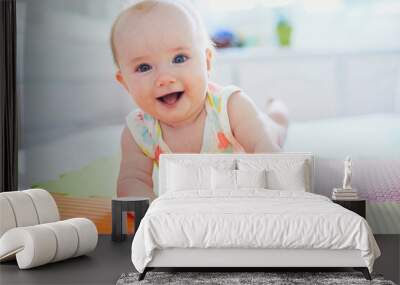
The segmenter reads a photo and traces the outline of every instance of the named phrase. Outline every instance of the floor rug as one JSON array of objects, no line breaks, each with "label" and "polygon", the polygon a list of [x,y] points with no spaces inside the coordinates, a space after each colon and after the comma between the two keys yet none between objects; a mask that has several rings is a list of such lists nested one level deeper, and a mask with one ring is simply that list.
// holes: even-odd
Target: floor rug
[{"label": "floor rug", "polygon": [[357,284],[395,285],[393,281],[386,280],[380,275],[372,275],[373,281],[366,280],[361,272],[153,272],[147,272],[144,280],[138,281],[139,273],[132,273],[122,274],[116,284],[118,285],[151,284],[163,285],[164,284],[180,285],[187,284],[211,284],[215,285],[219,284],[223,285],[240,284],[260,284],[275,285],[279,284],[286,285],[309,284],[344,285]]}]

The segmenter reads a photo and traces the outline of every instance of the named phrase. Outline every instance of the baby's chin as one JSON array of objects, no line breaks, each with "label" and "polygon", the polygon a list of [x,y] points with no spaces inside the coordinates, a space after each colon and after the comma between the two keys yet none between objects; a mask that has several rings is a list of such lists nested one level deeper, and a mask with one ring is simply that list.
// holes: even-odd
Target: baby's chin
[{"label": "baby's chin", "polygon": [[189,115],[174,114],[170,116],[167,116],[167,114],[162,114],[164,115],[159,116],[158,120],[164,124],[165,124],[171,127],[179,127],[183,126],[189,121],[190,121],[191,116]]}]

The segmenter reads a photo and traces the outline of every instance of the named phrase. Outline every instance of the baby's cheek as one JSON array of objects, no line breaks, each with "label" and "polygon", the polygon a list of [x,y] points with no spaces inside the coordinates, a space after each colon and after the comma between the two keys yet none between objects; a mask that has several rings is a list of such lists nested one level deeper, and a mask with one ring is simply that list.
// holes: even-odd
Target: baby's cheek
[{"label": "baby's cheek", "polygon": [[131,96],[133,100],[136,104],[140,108],[145,112],[150,113],[152,113],[152,110],[154,110],[156,103],[154,100],[151,100],[147,98],[141,97],[143,96],[137,96],[131,95]]},{"label": "baby's cheek", "polygon": [[202,74],[198,73],[193,73],[190,82],[189,80],[190,84],[187,85],[185,89],[191,91],[189,92],[194,93],[196,94],[205,92],[207,87],[208,81],[206,77],[202,76]]}]

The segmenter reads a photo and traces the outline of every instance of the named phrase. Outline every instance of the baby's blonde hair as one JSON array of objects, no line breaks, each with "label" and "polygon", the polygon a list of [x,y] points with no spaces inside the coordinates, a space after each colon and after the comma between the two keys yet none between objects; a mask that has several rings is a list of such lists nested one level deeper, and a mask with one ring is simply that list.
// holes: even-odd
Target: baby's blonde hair
[{"label": "baby's blonde hair", "polygon": [[121,19],[126,15],[134,11],[145,13],[149,12],[153,8],[160,4],[168,4],[177,6],[181,8],[193,19],[200,37],[200,38],[208,49],[209,48],[213,53],[214,49],[214,46],[209,36],[204,23],[202,19],[196,9],[186,2],[177,0],[143,0],[139,2],[130,6],[124,10],[118,15],[114,21],[111,29],[110,40],[110,44],[112,52],[113,60],[116,67],[119,68],[119,65],[117,57],[117,53],[114,41],[115,41],[115,31],[118,24]]}]

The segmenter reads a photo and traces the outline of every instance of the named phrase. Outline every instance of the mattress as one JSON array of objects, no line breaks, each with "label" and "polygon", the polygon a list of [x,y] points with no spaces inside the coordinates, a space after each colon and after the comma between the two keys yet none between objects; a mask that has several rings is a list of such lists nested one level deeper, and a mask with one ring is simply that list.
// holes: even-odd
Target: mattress
[{"label": "mattress", "polygon": [[232,191],[225,191],[210,193],[203,191],[195,190],[168,192],[154,200],[136,232],[132,245],[132,262],[138,271],[142,272],[153,258],[155,250],[173,248],[192,248],[209,249],[213,248],[296,249],[308,249],[359,250],[366,266],[372,271],[374,260],[381,254],[367,222],[360,216],[332,202],[326,197],[311,193],[295,191],[269,190],[255,188]]}]

